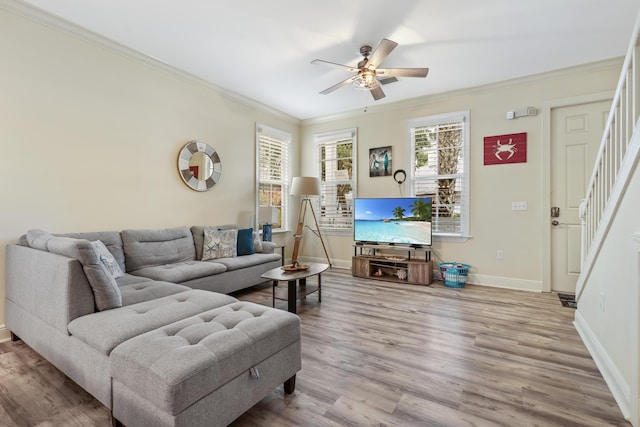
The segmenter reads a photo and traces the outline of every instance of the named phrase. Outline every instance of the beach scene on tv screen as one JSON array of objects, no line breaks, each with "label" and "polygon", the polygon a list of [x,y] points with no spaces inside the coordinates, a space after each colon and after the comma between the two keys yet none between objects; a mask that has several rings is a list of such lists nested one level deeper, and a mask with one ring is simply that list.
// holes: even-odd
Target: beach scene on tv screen
[{"label": "beach scene on tv screen", "polygon": [[399,198],[373,199],[355,199],[355,217],[354,240],[368,242],[378,242],[402,244],[431,245],[431,198]]}]

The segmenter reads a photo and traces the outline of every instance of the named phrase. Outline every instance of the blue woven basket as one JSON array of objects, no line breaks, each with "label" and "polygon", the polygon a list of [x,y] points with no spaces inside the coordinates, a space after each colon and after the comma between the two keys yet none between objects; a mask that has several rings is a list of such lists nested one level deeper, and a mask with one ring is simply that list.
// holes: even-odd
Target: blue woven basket
[{"label": "blue woven basket", "polygon": [[468,272],[471,266],[467,264],[452,262],[446,262],[438,264],[441,274],[442,280],[444,281],[444,285],[448,287],[459,288],[463,288],[465,285],[467,280]]}]

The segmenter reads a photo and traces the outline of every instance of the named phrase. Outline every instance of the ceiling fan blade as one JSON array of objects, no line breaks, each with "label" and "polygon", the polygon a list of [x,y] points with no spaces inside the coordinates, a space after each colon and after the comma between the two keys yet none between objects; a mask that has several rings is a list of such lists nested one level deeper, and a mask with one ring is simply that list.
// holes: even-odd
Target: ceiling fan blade
[{"label": "ceiling fan blade", "polygon": [[374,69],[378,67],[395,47],[399,44],[384,37],[378,46],[368,59],[366,66],[370,69]]},{"label": "ceiling fan blade", "polygon": [[353,76],[330,87],[326,89],[319,93],[325,95],[330,93],[340,88],[349,84],[358,79],[359,76],[357,74]]},{"label": "ceiling fan blade", "polygon": [[331,62],[318,59],[316,59],[310,62],[313,64],[317,64],[324,65],[345,70],[345,71],[356,72],[358,71],[358,69],[353,67],[341,64]]},{"label": "ceiling fan blade", "polygon": [[371,89],[370,88],[370,92],[373,97],[376,101],[385,97],[385,94],[380,86],[379,85],[375,87]]},{"label": "ceiling fan blade", "polygon": [[378,78],[378,80],[379,84],[383,85],[393,83],[398,81],[399,80],[395,77],[385,77],[383,78]]},{"label": "ceiling fan blade", "polygon": [[388,69],[376,69],[376,75],[384,77],[426,77],[429,71],[429,68],[390,68]]}]

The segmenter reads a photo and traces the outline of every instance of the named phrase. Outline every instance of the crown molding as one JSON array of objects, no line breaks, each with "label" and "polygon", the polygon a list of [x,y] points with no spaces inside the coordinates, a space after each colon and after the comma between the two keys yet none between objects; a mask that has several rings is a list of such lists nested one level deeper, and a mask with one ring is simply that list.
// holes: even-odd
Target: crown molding
[{"label": "crown molding", "polygon": [[273,115],[293,124],[300,125],[300,119],[255,100],[225,89],[183,70],[172,66],[158,59],[135,50],[48,12],[19,0],[0,0],[0,9],[19,16],[95,45],[122,56],[136,61],[171,75],[196,84],[217,93],[226,98]]},{"label": "crown molding", "polygon": [[86,41],[120,55],[147,65],[171,75],[196,84],[215,92],[226,98],[273,115],[293,124],[305,126],[364,116],[365,114],[391,111],[440,101],[450,97],[481,93],[507,87],[538,81],[570,74],[578,70],[587,72],[607,68],[621,64],[622,58],[615,58],[577,66],[570,67],[515,79],[469,88],[418,97],[376,106],[368,106],[365,111],[357,109],[330,115],[306,119],[300,119],[283,112],[272,107],[232,91],[227,90],[192,74],[168,64],[158,59],[137,51],[77,25],[69,21],[19,0],[0,0],[0,9],[20,16],[82,40]]}]

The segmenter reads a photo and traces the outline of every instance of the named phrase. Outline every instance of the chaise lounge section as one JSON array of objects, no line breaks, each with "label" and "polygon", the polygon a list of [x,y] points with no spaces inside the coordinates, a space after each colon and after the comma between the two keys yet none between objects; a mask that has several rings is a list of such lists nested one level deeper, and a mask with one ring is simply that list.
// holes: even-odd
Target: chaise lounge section
[{"label": "chaise lounge section", "polygon": [[151,331],[126,341],[114,349],[110,357],[113,380],[113,416],[127,425],[145,427],[212,425],[227,425],[260,400],[286,377],[285,392],[293,392],[295,374],[300,368],[299,320],[285,312],[247,302],[236,302]]}]

